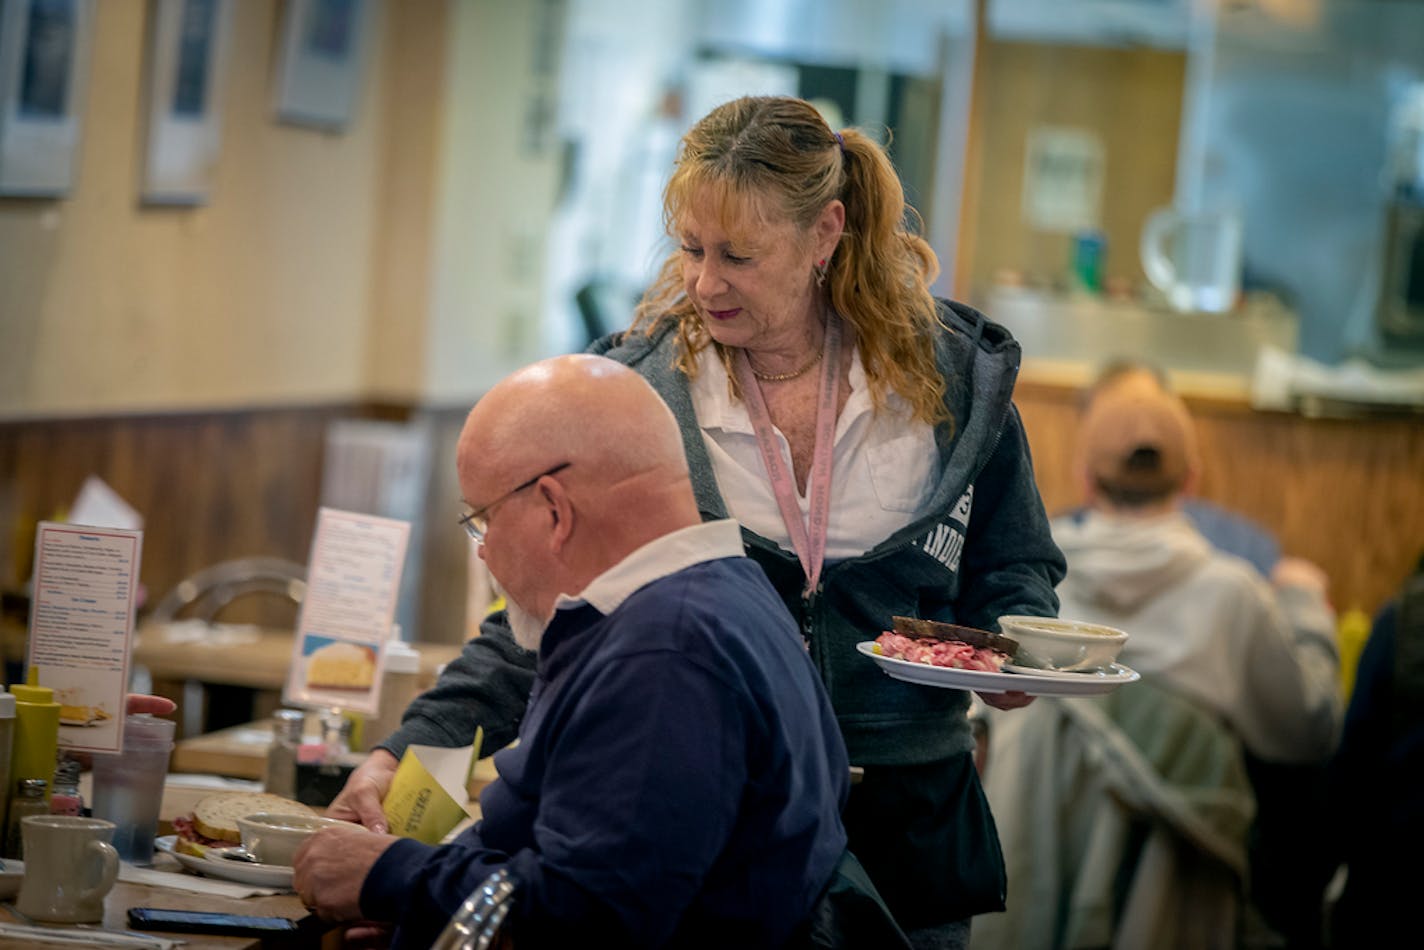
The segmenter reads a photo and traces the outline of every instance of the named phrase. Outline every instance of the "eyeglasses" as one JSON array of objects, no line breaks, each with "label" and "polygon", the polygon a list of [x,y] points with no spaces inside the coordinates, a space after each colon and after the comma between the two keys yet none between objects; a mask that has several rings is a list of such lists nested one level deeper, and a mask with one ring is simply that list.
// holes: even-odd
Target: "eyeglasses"
[{"label": "eyeglasses", "polygon": [[544,477],[555,474],[570,466],[572,462],[564,462],[534,476],[482,507],[459,517],[458,522],[465,530],[471,539],[483,545],[488,526],[489,513],[497,506],[522,491],[531,487]]}]

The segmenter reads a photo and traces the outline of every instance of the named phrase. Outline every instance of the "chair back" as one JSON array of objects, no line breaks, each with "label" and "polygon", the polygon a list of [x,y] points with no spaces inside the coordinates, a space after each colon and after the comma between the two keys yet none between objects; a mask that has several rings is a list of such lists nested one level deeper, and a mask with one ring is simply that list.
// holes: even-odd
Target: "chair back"
[{"label": "chair back", "polygon": [[510,944],[507,936],[501,936],[501,928],[514,902],[514,886],[506,869],[502,868],[489,876],[465,900],[432,946],[432,950],[497,950]]},{"label": "chair back", "polygon": [[1239,739],[1211,713],[1185,697],[1146,679],[1103,696],[1039,699],[1030,707],[993,717],[985,789],[1000,833],[1010,885],[1005,913],[976,917],[972,940],[975,948],[1034,946],[1161,946],[1213,948],[1236,945],[1244,919],[1248,834],[1256,807]]},{"label": "chair back", "polygon": [[879,950],[910,950],[911,944],[891,913],[875,886],[854,854],[847,849],[842,855],[826,887],[815,905],[802,937],[793,940],[792,946],[807,950],[852,950],[856,948],[875,948]]},{"label": "chair back", "polygon": [[198,571],[181,581],[156,604],[148,619],[155,622],[168,623],[185,616],[211,623],[228,605],[239,598],[254,594],[274,595],[299,605],[306,593],[305,566],[285,559],[272,557],[242,557],[218,563]]}]

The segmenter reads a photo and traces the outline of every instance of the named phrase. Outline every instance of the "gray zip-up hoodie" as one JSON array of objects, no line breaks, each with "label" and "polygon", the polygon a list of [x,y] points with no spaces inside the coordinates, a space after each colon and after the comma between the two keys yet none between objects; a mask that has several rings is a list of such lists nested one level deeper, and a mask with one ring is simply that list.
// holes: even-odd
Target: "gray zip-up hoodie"
[{"label": "gray zip-up hoodie", "polygon": [[[1000,615],[1054,616],[1058,605],[1054,589],[1065,570],[1034,481],[1027,442],[1011,398],[1021,351],[1009,332],[965,305],[940,301],[940,315],[946,327],[933,340],[937,362],[947,382],[945,401],[955,423],[936,427],[942,474],[926,515],[859,556],[828,564],[817,592],[803,600],[804,575],[796,555],[744,529],[747,553],[762,566],[802,629],[838,717],[852,764],[887,765],[932,762],[973,748],[967,721],[968,692],[908,684],[888,677],[854,647],[890,627],[893,615],[908,615],[995,629]],[[497,614],[447,669],[437,686],[412,703],[399,730],[381,745],[399,755],[410,742],[447,745],[470,743],[476,724],[483,725],[487,751],[513,740],[532,679],[533,656],[516,648]],[[705,520],[728,518],[694,413],[687,378],[675,367],[676,333],[669,323],[652,335],[619,333],[595,343],[590,350],[624,363],[646,377],[668,404],[680,423],[698,505]]]}]

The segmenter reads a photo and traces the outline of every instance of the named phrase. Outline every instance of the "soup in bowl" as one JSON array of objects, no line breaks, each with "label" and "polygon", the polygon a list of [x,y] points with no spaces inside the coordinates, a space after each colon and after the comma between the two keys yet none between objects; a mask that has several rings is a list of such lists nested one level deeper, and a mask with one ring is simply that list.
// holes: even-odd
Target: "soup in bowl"
[{"label": "soup in bowl", "polygon": [[1128,637],[1125,632],[1108,626],[1065,619],[1011,615],[998,618],[1003,633],[1017,641],[1019,646],[1013,658],[1014,665],[1063,672],[1086,672],[1106,669],[1114,663]]}]

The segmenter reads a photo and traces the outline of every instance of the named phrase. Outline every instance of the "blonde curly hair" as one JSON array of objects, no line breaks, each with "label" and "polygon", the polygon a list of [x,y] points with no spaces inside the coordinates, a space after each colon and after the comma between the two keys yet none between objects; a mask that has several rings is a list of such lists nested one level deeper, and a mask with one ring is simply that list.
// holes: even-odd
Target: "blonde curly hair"
[{"label": "blonde curly hair", "polygon": [[[876,409],[882,408],[890,391],[909,402],[915,417],[931,425],[951,420],[944,404],[945,382],[934,361],[934,340],[941,323],[929,286],[938,272],[938,258],[919,234],[920,216],[906,204],[900,179],[881,145],[852,128],[835,134],[810,102],[790,97],[744,97],[719,106],[698,122],[682,139],[674,170],[664,192],[664,225],[671,236],[695,202],[712,201],[729,232],[773,217],[791,221],[805,234],[829,202],[839,198],[846,208],[845,232],[827,265],[829,304],[852,326]],[[636,309],[632,330],[654,334],[670,321],[676,323],[680,346],[676,365],[691,378],[696,375],[697,356],[710,344],[717,348],[736,390],[736,375],[730,371],[730,351],[713,341],[683,287],[681,251],[672,252]]]}]

